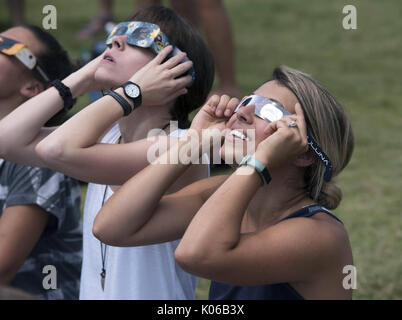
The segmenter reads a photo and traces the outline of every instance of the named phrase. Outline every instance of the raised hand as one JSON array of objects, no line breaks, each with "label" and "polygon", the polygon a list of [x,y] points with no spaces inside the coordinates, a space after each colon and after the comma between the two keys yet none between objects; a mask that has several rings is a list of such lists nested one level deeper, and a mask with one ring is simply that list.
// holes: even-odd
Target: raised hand
[{"label": "raised hand", "polygon": [[235,108],[238,105],[239,101],[237,98],[231,98],[226,95],[219,96],[213,94],[205,104],[199,111],[194,118],[191,125],[191,129],[193,129],[200,133],[203,129],[212,128],[217,128],[224,131],[226,123],[232,115]]},{"label": "raised hand", "polygon": [[179,96],[187,93],[186,87],[191,81],[191,75],[181,76],[189,70],[193,63],[190,61],[182,62],[187,53],[183,53],[183,52],[172,57],[165,62],[163,62],[167,57],[174,47],[168,46],[161,51],[155,58],[135,73],[129,80],[139,85],[141,89],[143,105],[156,105],[165,104],[172,101]]},{"label": "raised hand", "polygon": [[70,88],[72,92],[74,97],[77,97],[88,92],[93,91],[99,91],[104,88],[104,84],[98,83],[95,79],[95,73],[97,69],[99,64],[103,58],[103,53],[76,71],[67,78],[65,80],[66,85]]},{"label": "raised hand", "polygon": [[264,133],[268,135],[268,137],[257,145],[256,155],[258,159],[270,167],[275,167],[290,159],[307,151],[308,150],[306,125],[303,111],[299,103],[296,103],[295,108],[296,114],[284,117],[280,120],[272,122],[266,127]]}]

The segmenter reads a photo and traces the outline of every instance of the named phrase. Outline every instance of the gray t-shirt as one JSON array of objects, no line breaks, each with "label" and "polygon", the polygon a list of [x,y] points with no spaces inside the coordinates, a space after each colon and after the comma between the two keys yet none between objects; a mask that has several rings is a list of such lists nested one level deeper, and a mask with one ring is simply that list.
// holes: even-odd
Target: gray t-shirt
[{"label": "gray t-shirt", "polygon": [[77,181],[60,173],[44,168],[37,168],[19,165],[0,159],[0,217],[5,208],[18,205],[37,205],[50,214],[48,223],[39,240],[17,273],[10,285],[22,289],[43,299],[78,299],[79,285],[82,256],[82,226],[80,220],[80,189]]}]

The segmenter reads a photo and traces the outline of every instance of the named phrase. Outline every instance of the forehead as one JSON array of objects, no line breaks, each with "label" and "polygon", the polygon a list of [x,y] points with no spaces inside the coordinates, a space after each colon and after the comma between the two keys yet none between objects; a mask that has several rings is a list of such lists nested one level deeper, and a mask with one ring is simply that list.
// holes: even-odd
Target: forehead
[{"label": "forehead", "polygon": [[1,33],[2,36],[12,39],[24,44],[35,54],[41,51],[41,47],[42,48],[40,43],[36,38],[33,33],[32,33],[28,30],[22,27],[15,27],[7,30]]},{"label": "forehead", "polygon": [[285,109],[293,114],[295,111],[294,106],[298,101],[296,97],[291,90],[282,85],[277,81],[273,80],[265,83],[260,87],[254,91],[255,94],[269,98],[278,101]]}]

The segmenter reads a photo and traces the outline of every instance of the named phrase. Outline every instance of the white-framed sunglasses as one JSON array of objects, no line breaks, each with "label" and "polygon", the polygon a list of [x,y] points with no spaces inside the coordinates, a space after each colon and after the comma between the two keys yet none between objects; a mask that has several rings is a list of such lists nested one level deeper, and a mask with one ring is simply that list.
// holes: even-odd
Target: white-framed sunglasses
[{"label": "white-framed sunglasses", "polygon": [[[235,114],[241,107],[245,107],[250,105],[254,105],[254,112],[256,116],[264,120],[269,123],[282,119],[285,116],[292,114],[284,108],[280,103],[274,100],[261,96],[253,94],[245,97],[239,103],[234,110]],[[331,162],[328,156],[324,152],[318,144],[310,135],[307,130],[307,141],[310,148],[316,155],[325,165],[324,180],[327,182],[331,180],[332,176],[333,167]]]}]

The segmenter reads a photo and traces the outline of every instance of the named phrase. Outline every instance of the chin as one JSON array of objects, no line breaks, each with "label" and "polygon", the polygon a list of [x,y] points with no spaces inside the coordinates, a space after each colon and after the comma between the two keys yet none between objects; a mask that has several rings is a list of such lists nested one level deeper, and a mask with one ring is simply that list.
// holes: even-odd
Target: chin
[{"label": "chin", "polygon": [[94,78],[96,82],[100,84],[103,89],[113,89],[118,87],[124,83],[124,81],[121,81],[121,82],[117,80],[112,78],[113,73],[100,67],[95,73]]}]

